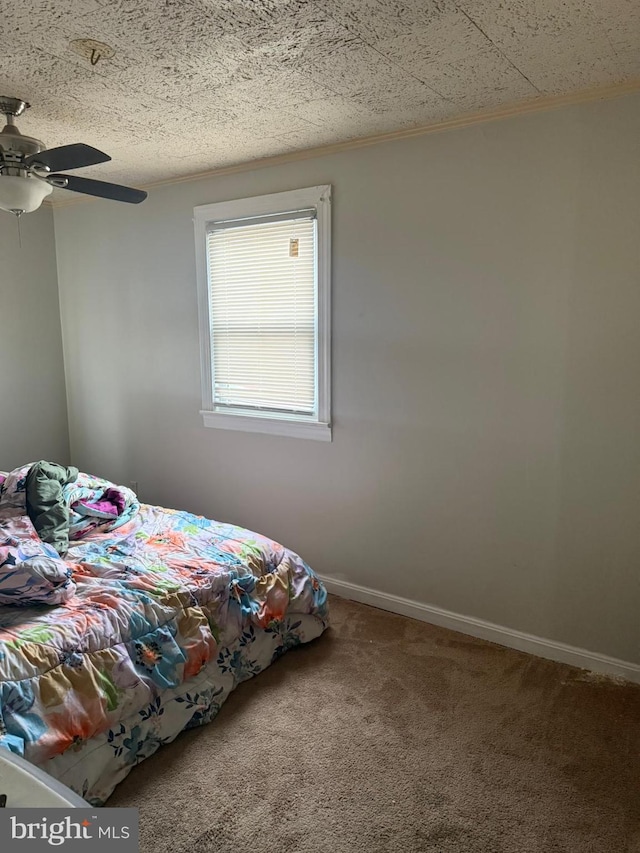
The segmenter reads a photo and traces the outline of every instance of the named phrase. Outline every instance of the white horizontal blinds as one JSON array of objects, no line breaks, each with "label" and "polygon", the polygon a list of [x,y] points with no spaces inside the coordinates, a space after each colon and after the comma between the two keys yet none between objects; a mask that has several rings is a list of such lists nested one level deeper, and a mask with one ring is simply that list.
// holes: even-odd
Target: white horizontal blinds
[{"label": "white horizontal blinds", "polygon": [[316,408],[316,234],[315,210],[275,216],[210,224],[207,239],[208,271],[209,277],[214,407],[218,409],[239,409],[307,416],[314,415]]}]

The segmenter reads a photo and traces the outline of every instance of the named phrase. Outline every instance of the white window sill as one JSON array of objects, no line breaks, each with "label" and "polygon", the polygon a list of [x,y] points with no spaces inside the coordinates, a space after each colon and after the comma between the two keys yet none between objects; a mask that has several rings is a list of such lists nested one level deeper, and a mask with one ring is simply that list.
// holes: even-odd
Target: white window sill
[{"label": "white window sill", "polygon": [[277,417],[248,415],[222,412],[203,411],[199,412],[202,416],[205,427],[284,436],[331,442],[332,438],[331,424],[326,423],[308,422]]}]

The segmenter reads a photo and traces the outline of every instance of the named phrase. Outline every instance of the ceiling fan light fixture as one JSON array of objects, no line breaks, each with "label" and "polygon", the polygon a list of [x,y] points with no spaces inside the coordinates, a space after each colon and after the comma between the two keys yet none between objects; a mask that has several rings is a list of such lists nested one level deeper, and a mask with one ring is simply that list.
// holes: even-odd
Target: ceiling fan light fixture
[{"label": "ceiling fan light fixture", "polygon": [[46,197],[51,194],[53,187],[45,181],[29,175],[1,175],[0,180],[0,209],[19,216],[23,213],[33,212],[39,208]]}]

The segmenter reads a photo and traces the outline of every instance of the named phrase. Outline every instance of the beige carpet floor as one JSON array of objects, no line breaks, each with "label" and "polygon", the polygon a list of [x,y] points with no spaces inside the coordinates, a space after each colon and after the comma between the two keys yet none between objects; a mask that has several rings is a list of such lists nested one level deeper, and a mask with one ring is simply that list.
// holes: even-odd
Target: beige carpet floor
[{"label": "beige carpet floor", "polygon": [[142,853],[472,853],[638,853],[640,849],[640,686],[620,683],[335,597],[331,600],[333,628],[316,642],[290,652],[267,671],[236,689],[213,724],[186,733],[136,768],[109,800],[108,806],[137,806],[140,810]]}]

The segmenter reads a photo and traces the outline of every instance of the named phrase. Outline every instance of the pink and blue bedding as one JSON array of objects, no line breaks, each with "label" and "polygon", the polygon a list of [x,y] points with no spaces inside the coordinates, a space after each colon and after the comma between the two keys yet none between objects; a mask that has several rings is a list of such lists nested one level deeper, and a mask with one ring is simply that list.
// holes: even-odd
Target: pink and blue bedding
[{"label": "pink and blue bedding", "polygon": [[62,556],[39,538],[26,510],[25,484],[30,465],[0,477],[0,745],[22,755],[92,803],[100,805],[132,768],[182,731],[212,721],[230,692],[241,682],[259,673],[287,650],[318,637],[328,625],[327,592],[313,572],[297,554],[257,533],[188,513],[139,503],[132,491],[81,473],[60,490],[69,526],[69,548]]}]

